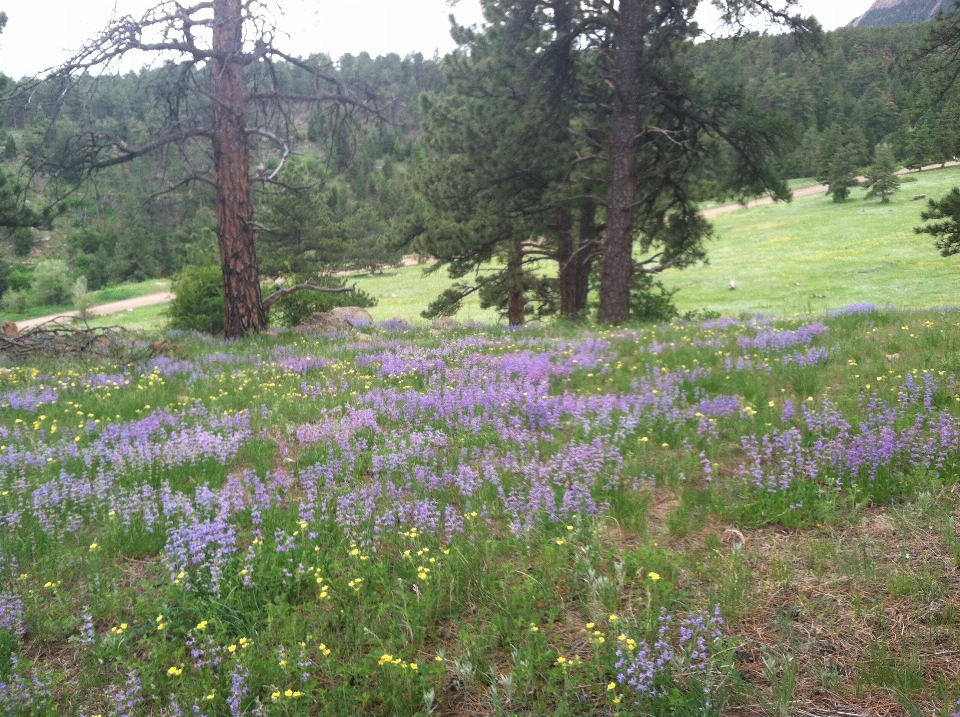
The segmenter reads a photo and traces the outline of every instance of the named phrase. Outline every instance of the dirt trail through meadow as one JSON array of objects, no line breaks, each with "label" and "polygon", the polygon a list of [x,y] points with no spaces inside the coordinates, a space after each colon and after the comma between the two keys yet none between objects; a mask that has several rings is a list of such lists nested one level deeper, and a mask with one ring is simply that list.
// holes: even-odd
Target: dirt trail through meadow
[{"label": "dirt trail through meadow", "polygon": [[[173,294],[169,292],[162,292],[109,303],[93,307],[89,311],[92,315],[102,316],[169,302],[173,298]],[[77,311],[67,311],[33,319],[18,321],[17,325],[20,330],[26,330],[56,319],[65,318],[71,318],[77,315]]]}]

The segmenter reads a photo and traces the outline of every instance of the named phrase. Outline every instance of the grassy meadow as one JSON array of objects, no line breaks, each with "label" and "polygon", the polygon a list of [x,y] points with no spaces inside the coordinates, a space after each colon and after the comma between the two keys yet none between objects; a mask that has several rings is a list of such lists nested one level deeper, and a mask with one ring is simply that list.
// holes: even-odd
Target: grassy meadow
[{"label": "grassy meadow", "polygon": [[53,361],[0,367],[0,714],[15,716],[468,715],[950,715],[960,708],[960,383],[960,312],[899,313],[857,306],[822,319],[721,319],[653,328],[488,330],[370,329],[339,337],[265,336],[230,342],[171,332],[165,354],[136,365],[115,366]]},{"label": "grassy meadow", "polygon": [[[717,234],[708,244],[709,264],[663,275],[665,284],[679,290],[675,298],[682,311],[704,308],[730,315],[759,312],[780,315],[824,311],[863,301],[899,308],[927,308],[960,304],[957,288],[960,257],[941,258],[929,235],[916,235],[912,228],[921,225],[920,214],[926,207],[926,200],[910,201],[914,195],[926,194],[928,198],[940,198],[960,182],[960,167],[907,175],[913,181],[905,183],[887,206],[877,200],[863,201],[864,190],[854,189],[848,201],[839,205],[823,194],[798,199],[791,203],[755,207],[711,218]],[[728,289],[731,279],[737,283],[736,292]]]}]

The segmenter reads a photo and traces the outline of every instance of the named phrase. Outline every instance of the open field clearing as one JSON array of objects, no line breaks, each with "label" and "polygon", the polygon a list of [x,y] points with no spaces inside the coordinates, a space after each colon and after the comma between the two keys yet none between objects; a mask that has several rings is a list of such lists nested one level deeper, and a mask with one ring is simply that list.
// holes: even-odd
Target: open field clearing
[{"label": "open field clearing", "polygon": [[[919,193],[938,200],[960,182],[960,168],[945,169],[908,175],[917,181],[906,183],[887,206],[876,200],[863,201],[864,190],[855,189],[847,203],[838,204],[825,194],[797,199],[790,204],[755,207],[711,218],[717,237],[708,243],[709,264],[663,275],[666,285],[680,290],[674,299],[683,311],[704,308],[735,316],[741,312],[786,315],[802,312],[829,310],[862,301],[900,308],[925,308],[960,304],[956,283],[960,261],[957,257],[941,258],[929,235],[915,235],[913,228],[922,224],[920,217],[927,201],[909,201]],[[736,281],[737,291],[727,289],[731,280]]]},{"label": "open field clearing", "polygon": [[747,319],[604,331],[405,330],[388,325],[327,340],[285,335],[230,342],[173,334],[168,354],[130,367],[56,363],[0,369],[0,659],[0,713],[7,715],[657,715],[950,715],[960,695],[960,480],[959,313],[901,314],[857,306],[821,321]]}]

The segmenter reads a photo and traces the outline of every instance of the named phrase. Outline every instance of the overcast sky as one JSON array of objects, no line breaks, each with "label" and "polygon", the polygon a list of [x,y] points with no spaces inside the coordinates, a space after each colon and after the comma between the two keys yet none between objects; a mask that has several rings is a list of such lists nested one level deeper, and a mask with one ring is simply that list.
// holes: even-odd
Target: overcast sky
[{"label": "overcast sky", "polygon": [[[460,0],[451,8],[445,0],[284,0],[285,13],[278,23],[289,36],[284,46],[294,54],[305,55],[325,51],[335,58],[349,52],[355,54],[365,50],[374,56],[394,52],[403,55],[420,52],[429,57],[436,51],[443,54],[453,48],[447,18],[452,11],[461,23],[472,24],[481,21],[478,0]],[[146,8],[156,4],[156,0],[0,0],[0,9],[8,14],[9,22],[0,40],[0,71],[15,78],[35,74],[62,61],[117,15],[141,15]],[[801,0],[801,13],[816,15],[827,30],[846,24],[868,8],[874,0]],[[136,67],[146,60],[135,60]]]}]

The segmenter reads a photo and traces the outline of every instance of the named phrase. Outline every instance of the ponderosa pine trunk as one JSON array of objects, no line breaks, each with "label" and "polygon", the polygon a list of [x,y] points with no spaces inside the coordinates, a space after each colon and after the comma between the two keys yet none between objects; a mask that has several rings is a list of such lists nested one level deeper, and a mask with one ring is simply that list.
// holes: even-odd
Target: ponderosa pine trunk
[{"label": "ponderosa pine trunk", "polygon": [[509,278],[510,286],[508,293],[508,321],[510,326],[520,326],[524,324],[525,316],[525,299],[523,281],[523,251],[522,242],[518,237],[513,243],[508,261],[507,273]]},{"label": "ponderosa pine trunk", "polygon": [[217,229],[223,274],[224,304],[225,311],[224,330],[228,338],[240,337],[251,331],[260,331],[266,327],[266,317],[262,302],[256,251],[249,171],[249,145],[247,135],[247,88],[239,59],[242,49],[242,0],[214,0],[213,49],[219,54],[211,63],[213,104],[213,146],[216,193]]},{"label": "ponderosa pine trunk", "polygon": [[637,192],[636,181],[637,143],[642,123],[640,103],[643,83],[642,77],[646,5],[652,0],[620,0],[618,24],[616,30],[617,45],[613,70],[614,84],[611,119],[612,125],[609,153],[606,224],[598,319],[601,323],[621,324],[628,316],[633,271],[634,207]]},{"label": "ponderosa pine trunk", "polygon": [[574,258],[576,270],[576,306],[577,316],[586,311],[589,292],[589,282],[592,269],[599,247],[599,228],[596,223],[597,205],[593,199],[587,198],[581,202],[578,235],[578,246]]},{"label": "ponderosa pine trunk", "polygon": [[559,266],[560,315],[577,320],[577,276],[576,249],[573,231],[573,218],[570,210],[565,207],[559,207],[557,211],[555,230],[557,239],[557,249],[556,256]]}]

